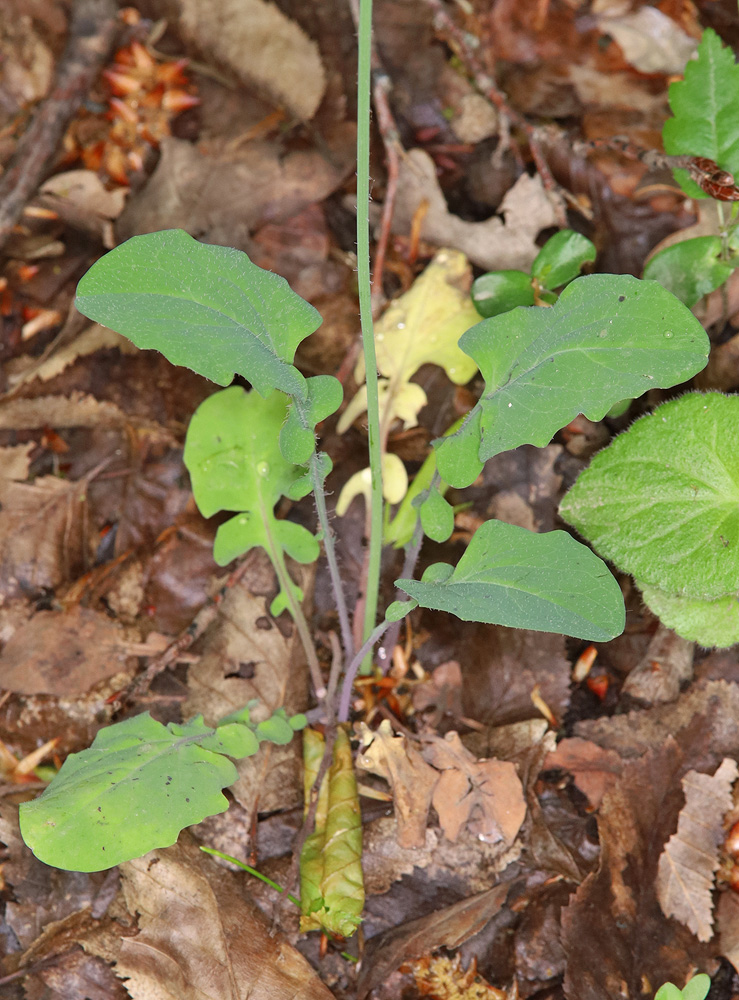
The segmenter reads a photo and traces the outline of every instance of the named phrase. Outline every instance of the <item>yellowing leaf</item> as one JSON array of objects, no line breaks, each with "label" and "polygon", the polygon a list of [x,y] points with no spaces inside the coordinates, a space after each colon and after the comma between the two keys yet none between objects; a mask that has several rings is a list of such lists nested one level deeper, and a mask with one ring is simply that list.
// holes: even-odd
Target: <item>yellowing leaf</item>
[{"label": "yellowing leaf", "polygon": [[[305,841],[300,860],[301,902],[301,931],[320,930],[341,937],[350,937],[359,925],[365,897],[361,862],[362,848],[361,818],[350,743],[346,727],[338,726],[332,764],[319,792],[314,831]],[[304,731],[304,753],[306,806],[319,770],[324,750],[324,738],[311,728]]]},{"label": "yellowing leaf", "polygon": [[[375,325],[375,335],[378,371],[382,377],[380,384],[380,409],[382,426],[387,431],[395,419],[401,419],[406,427],[415,425],[418,413],[427,400],[420,387],[409,387],[410,380],[422,365],[429,363],[442,367],[453,382],[464,385],[477,371],[476,364],[458,347],[458,340],[465,331],[481,320],[472,303],[469,294],[471,272],[466,256],[457,250],[443,249],[438,252],[426,269],[416,280],[410,290],[393,302]],[[366,392],[362,386],[338,424],[342,433],[366,408]],[[356,381],[363,384],[365,375],[363,358],[355,368]]]},{"label": "yellowing leaf", "polygon": [[[396,504],[403,500],[408,488],[408,476],[404,465],[401,459],[393,453],[385,453],[382,457],[383,489],[383,496],[388,503]],[[345,514],[352,501],[356,496],[363,495],[368,503],[371,491],[371,468],[366,468],[354,474],[345,484],[341,491],[336,506],[336,512],[340,517]]]},{"label": "yellowing leaf", "polygon": [[737,763],[729,758],[725,758],[713,776],[689,770],[682,782],[686,802],[680,813],[677,832],[670,838],[659,860],[657,880],[657,892],[661,908],[666,916],[675,918],[685,925],[702,941],[709,941],[713,933],[713,876],[719,865],[718,848],[724,836],[722,824],[724,816],[732,806],[732,785],[737,777]]}]

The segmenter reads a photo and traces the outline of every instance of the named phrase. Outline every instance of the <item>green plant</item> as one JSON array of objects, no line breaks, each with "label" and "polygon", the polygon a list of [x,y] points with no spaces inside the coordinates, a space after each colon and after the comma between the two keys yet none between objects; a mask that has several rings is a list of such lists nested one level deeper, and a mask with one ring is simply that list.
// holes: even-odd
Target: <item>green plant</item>
[{"label": "green plant", "polygon": [[711,980],[707,974],[701,973],[692,977],[682,990],[670,982],[662,985],[655,995],[655,1000],[705,1000],[711,986]]},{"label": "green plant", "polygon": [[533,262],[530,273],[517,270],[502,270],[489,272],[477,278],[472,286],[471,295],[475,307],[481,316],[489,318],[509,311],[517,306],[551,305],[558,299],[554,290],[568,284],[579,275],[584,265],[595,261],[596,249],[593,243],[585,237],[571,230],[561,230],[548,240]]},{"label": "green plant", "polygon": [[[739,263],[739,204],[733,178],[739,173],[739,124],[735,113],[739,97],[739,67],[730,48],[724,46],[716,33],[709,28],[703,35],[696,60],[688,61],[683,80],[670,85],[669,99],[673,117],[667,120],[663,129],[664,146],[668,154],[686,154],[703,159],[709,172],[701,188],[686,169],[677,169],[674,176],[687,195],[695,199],[715,198],[719,217],[720,234],[698,237],[675,243],[654,255],[645,266],[643,277],[659,281],[690,308],[705,295],[723,285]],[[730,212],[726,215],[724,201],[732,201]]]},{"label": "green plant", "polygon": [[[480,527],[457,567],[437,562],[418,580],[411,579],[423,531],[439,541],[448,538],[454,524],[450,507],[439,491],[439,476],[458,488],[471,484],[488,458],[522,444],[544,445],[580,412],[597,421],[619,400],[685,380],[704,366],[709,352],[706,334],[684,305],[658,284],[626,276],[600,275],[573,279],[550,309],[521,308],[479,322],[461,336],[459,346],[471,373],[477,365],[486,383],[480,400],[458,429],[435,443],[438,470],[414,502],[418,505],[404,575],[395,583],[409,598],[393,602],[376,625],[383,520],[382,441],[376,355],[369,304],[368,179],[370,2],[362,0],[360,11],[358,202],[359,291],[363,334],[370,473],[368,553],[356,630],[364,639],[356,649],[327,515],[324,484],[331,462],[317,447],[316,426],[339,408],[341,386],[331,375],[305,379],[293,364],[296,347],[320,324],[319,314],[295,294],[281,277],[258,270],[242,252],[201,244],[180,230],[135,237],[100,259],[79,283],[77,306],[85,314],[225,387],[236,373],[253,385],[249,392],[233,386],[205,401],[192,420],[185,449],[196,499],[205,515],[221,510],[233,513],[217,533],[215,557],[223,563],[259,544],[270,554],[280,585],[273,611],[286,608],[294,618],[312,670],[315,692],[330,719],[347,720],[356,671],[391,624],[417,606],[447,609],[461,618],[540,630],[560,630],[581,638],[607,640],[623,631],[624,611],[620,587],[599,558],[562,530],[540,535],[493,520]],[[91,749],[71,758],[44,794],[22,808],[21,826],[25,840],[46,863],[74,868],[81,864],[60,845],[57,816],[64,802],[65,840],[84,840],[100,813],[100,795],[114,796],[118,748],[123,755],[127,809],[136,815],[143,783],[130,771],[132,754],[152,752],[151,722],[143,716],[104,729]],[[343,683],[336,707],[339,661],[324,687],[296,585],[284,557],[313,560],[321,542],[327,559],[335,597],[343,650]],[[217,774],[202,794],[203,808],[217,812],[233,767],[222,755],[244,755],[254,744],[249,716],[226,720],[227,729],[202,731],[201,721],[166,730],[167,761],[176,760],[195,790],[205,779],[188,764],[192,753],[222,754],[209,762]],[[124,820],[120,813],[103,829],[95,862],[101,867],[173,842],[177,828],[194,821],[187,809],[174,810],[158,824],[152,803],[142,837],[115,850],[104,842]],[[320,536],[274,517],[274,506],[281,496],[302,497],[313,492]],[[308,913],[319,912],[328,890],[325,864],[317,893],[307,901]],[[97,775],[108,763],[104,781],[85,784],[87,774]],[[342,903],[336,912],[356,918],[350,907]],[[277,715],[280,734],[289,722]]]},{"label": "green plant", "polygon": [[739,641],[739,459],[736,448],[736,429],[739,424],[739,397],[714,393],[690,393],[662,405],[635,423],[595,457],[562,501],[560,514],[589,540],[597,552],[634,577],[648,606],[670,627],[683,636],[707,646],[730,646]]}]

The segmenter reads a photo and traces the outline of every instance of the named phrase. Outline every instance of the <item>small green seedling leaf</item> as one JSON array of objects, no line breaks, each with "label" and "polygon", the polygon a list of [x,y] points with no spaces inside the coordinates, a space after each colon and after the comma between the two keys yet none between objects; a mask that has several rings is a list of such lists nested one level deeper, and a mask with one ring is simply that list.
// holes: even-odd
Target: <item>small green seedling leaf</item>
[{"label": "small green seedling leaf", "polygon": [[[338,726],[332,763],[319,791],[314,830],[306,839],[300,857],[301,910],[301,931],[320,930],[335,936],[350,937],[360,923],[365,897],[361,860],[362,850],[362,828],[356,781],[350,743],[346,726]],[[314,730],[308,728],[303,731],[305,800],[307,809],[324,752],[324,738]]]},{"label": "small green seedling leaf", "polygon": [[[739,117],[736,112],[739,102],[739,69],[730,48],[723,45],[718,35],[710,28],[704,31],[697,53],[697,59],[688,61],[685,68],[684,79],[669,86],[669,101],[674,117],[667,120],[663,128],[664,151],[672,155],[684,154],[713,159],[721,168],[739,176]],[[690,178],[686,170],[675,170],[675,177],[685,192],[692,198],[706,198],[707,194]]]},{"label": "small green seedling leaf", "polygon": [[692,393],[668,402],[636,421],[633,425],[596,456],[564,498],[560,510],[562,517],[585,537],[601,555],[645,584],[670,594],[712,601],[739,590],[739,454],[736,443],[739,420],[739,397],[715,393]]},{"label": "small green seedling leaf", "polygon": [[343,397],[342,384],[334,376],[324,375],[310,378],[306,381],[307,400],[294,400],[290,406],[287,418],[280,432],[280,450],[286,461],[298,465],[307,464],[315,448],[315,429],[317,424],[335,412],[341,404]]},{"label": "small green seedling leaf", "polygon": [[711,979],[707,974],[703,973],[692,977],[685,986],[682,991],[683,1000],[705,1000],[711,986]]},{"label": "small green seedling leaf", "polygon": [[564,531],[537,534],[516,526],[493,520],[484,523],[476,532],[456,568],[444,563],[434,564],[427,569],[421,581],[398,579],[395,584],[423,607],[447,611],[464,620],[561,633],[594,641],[606,641],[622,633],[625,616],[622,595],[617,582],[600,559]]},{"label": "small green seedling leaf", "polygon": [[[226,810],[229,803],[221,791],[239,777],[230,757],[242,758],[256,753],[261,739],[274,739],[267,721],[254,728],[230,721],[214,729],[205,725],[201,716],[183,725],[163,725],[146,713],[100,730],[89,749],[69,756],[48,788],[37,798],[20,806],[20,829],[24,840],[41,862],[70,871],[100,871],[174,843],[182,829]],[[291,731],[283,713],[272,716]]]},{"label": "small green seedling leaf", "polygon": [[305,378],[291,365],[298,344],[321,324],[320,313],[294,292],[282,277],[257,267],[239,250],[202,244],[180,229],[135,236],[100,259],[84,276],[78,286],[76,304],[81,313],[128,337],[137,347],[157,349],[174,364],[183,365],[221,385],[228,385],[236,372],[248,380],[264,396],[276,388],[301,398],[305,392]]},{"label": "small green seedling leaf", "polygon": [[597,253],[595,245],[583,235],[568,229],[558,232],[548,240],[535,259],[532,265],[532,276],[537,279],[540,285],[546,289],[553,290],[568,283],[578,276],[585,264],[595,261]]},{"label": "small green seedling leaf", "polygon": [[388,607],[385,614],[386,621],[395,622],[400,621],[418,606],[418,602],[414,600],[405,600],[401,601],[394,601]]},{"label": "small green seedling leaf", "polygon": [[439,472],[443,480],[458,488],[472,483],[488,458],[526,443],[544,447],[556,432],[581,412],[593,421],[600,421],[614,403],[643,394],[649,388],[669,386],[686,379],[706,365],[709,343],[704,329],[684,305],[656,282],[641,281],[628,275],[595,275],[578,278],[565,288],[553,308],[518,309],[506,315],[482,321],[462,336],[460,346],[477,362],[486,383],[483,395],[458,433],[435,442]]},{"label": "small green seedling leaf", "polygon": [[705,647],[727,648],[739,643],[739,593],[729,594],[712,601],[680,596],[675,596],[637,580],[645,603],[662,622],[682,637]]},{"label": "small green seedling leaf", "polygon": [[420,507],[420,514],[423,530],[426,536],[437,542],[443,542],[449,539],[454,529],[454,509],[444,498],[437,489],[433,488]]},{"label": "small green seedling leaf", "polygon": [[[194,497],[201,513],[207,518],[220,511],[239,511],[237,515],[219,526],[214,545],[214,558],[219,565],[225,565],[257,546],[263,547],[276,566],[284,551],[300,563],[310,563],[318,557],[319,545],[314,536],[301,525],[275,518],[274,507],[281,497],[288,494],[303,471],[283,458],[279,444],[279,434],[287,413],[288,399],[278,391],[267,398],[234,386],[206,398],[193,416],[188,429],[183,460],[190,473]],[[282,590],[273,604],[272,612],[277,615],[287,604],[287,594]],[[296,600],[302,600],[300,588],[293,584]]]},{"label": "small green seedling leaf", "polygon": [[505,313],[518,306],[534,306],[534,292],[530,274],[517,270],[499,270],[482,275],[474,281],[471,291],[472,302],[480,315],[487,318]]},{"label": "small green seedling leaf", "polygon": [[689,308],[696,304],[702,297],[724,284],[734,269],[719,258],[723,249],[719,236],[705,236],[686,240],[665,248],[648,261],[644,269],[644,278],[657,281],[676,296]]},{"label": "small green seedling leaf", "polygon": [[683,1000],[683,993],[677,986],[671,983],[666,983],[662,986],[661,986],[655,995],[655,1000]]}]

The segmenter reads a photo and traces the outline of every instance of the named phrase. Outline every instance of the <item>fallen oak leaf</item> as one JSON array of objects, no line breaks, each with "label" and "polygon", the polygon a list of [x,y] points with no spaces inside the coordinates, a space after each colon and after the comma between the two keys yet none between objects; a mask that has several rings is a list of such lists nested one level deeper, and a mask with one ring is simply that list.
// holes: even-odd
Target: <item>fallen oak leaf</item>
[{"label": "fallen oak leaf", "polygon": [[661,909],[666,916],[675,918],[686,926],[703,942],[709,941],[713,933],[713,876],[719,865],[718,848],[724,836],[722,825],[723,818],[732,805],[732,786],[739,772],[736,761],[726,757],[713,776],[690,770],[681,781],[685,796],[685,805],[679,815],[677,832],[672,835],[659,859],[656,887]]}]

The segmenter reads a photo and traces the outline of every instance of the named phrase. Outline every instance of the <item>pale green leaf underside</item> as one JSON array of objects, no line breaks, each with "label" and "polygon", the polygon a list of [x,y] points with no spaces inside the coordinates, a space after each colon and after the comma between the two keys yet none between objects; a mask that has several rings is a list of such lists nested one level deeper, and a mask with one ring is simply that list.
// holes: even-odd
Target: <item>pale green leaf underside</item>
[{"label": "pale green leaf underside", "polygon": [[739,594],[730,594],[712,601],[670,595],[657,588],[637,582],[641,589],[644,601],[653,613],[667,626],[684,638],[706,647],[727,648],[739,643]]},{"label": "pale green leaf underside", "polygon": [[247,378],[263,396],[275,388],[302,397],[305,380],[291,364],[298,344],[321,324],[321,314],[290,289],[284,278],[255,266],[242,251],[200,243],[181,230],[169,230],[132,238],[102,257],[79,282],[76,305],[84,315],[126,336],[139,347],[157,349],[173,363],[187,367],[221,385],[229,385],[235,373]]},{"label": "pale green leaf underside", "polygon": [[562,531],[536,534],[519,527],[493,520],[485,523],[478,529],[456,568],[440,563],[430,566],[420,581],[399,578],[395,584],[423,607],[447,611],[462,619],[536,630],[558,632],[593,641],[606,641],[621,633],[624,626],[624,606],[619,586],[603,562],[584,546]]},{"label": "pale green leaf underside", "polygon": [[[711,29],[706,29],[698,49],[698,59],[687,62],[683,80],[672,84],[669,89],[669,101],[674,117],[667,120],[663,128],[664,151],[672,155],[684,154],[712,159],[727,171],[739,176],[739,69],[730,48],[724,46],[716,33]],[[690,197],[706,198],[706,194],[689,177],[687,171],[679,170],[674,174]]]},{"label": "pale green leaf underside", "polygon": [[652,387],[667,387],[690,377],[705,366],[710,346],[705,331],[686,307],[656,282],[642,281],[627,275],[595,275],[578,278],[566,288],[553,308],[518,308],[509,313],[483,321],[463,335],[459,345],[477,362],[486,384],[483,395],[460,432],[436,443],[439,472],[444,480],[457,488],[471,484],[486,459],[523,444],[546,445],[558,430],[580,413],[599,421],[614,404],[626,398],[639,396]]},{"label": "pale green leaf underside", "polygon": [[693,393],[666,403],[640,419],[596,456],[563,500],[559,513],[589,540],[599,554],[644,583],[672,594],[710,600],[739,591],[739,451],[736,446],[739,423],[739,397]]},{"label": "pale green leaf underside", "polygon": [[675,295],[690,309],[704,296],[722,285],[732,273],[733,268],[719,258],[722,250],[721,239],[717,236],[705,236],[686,240],[665,248],[649,260],[645,266],[644,277],[658,282]]}]

